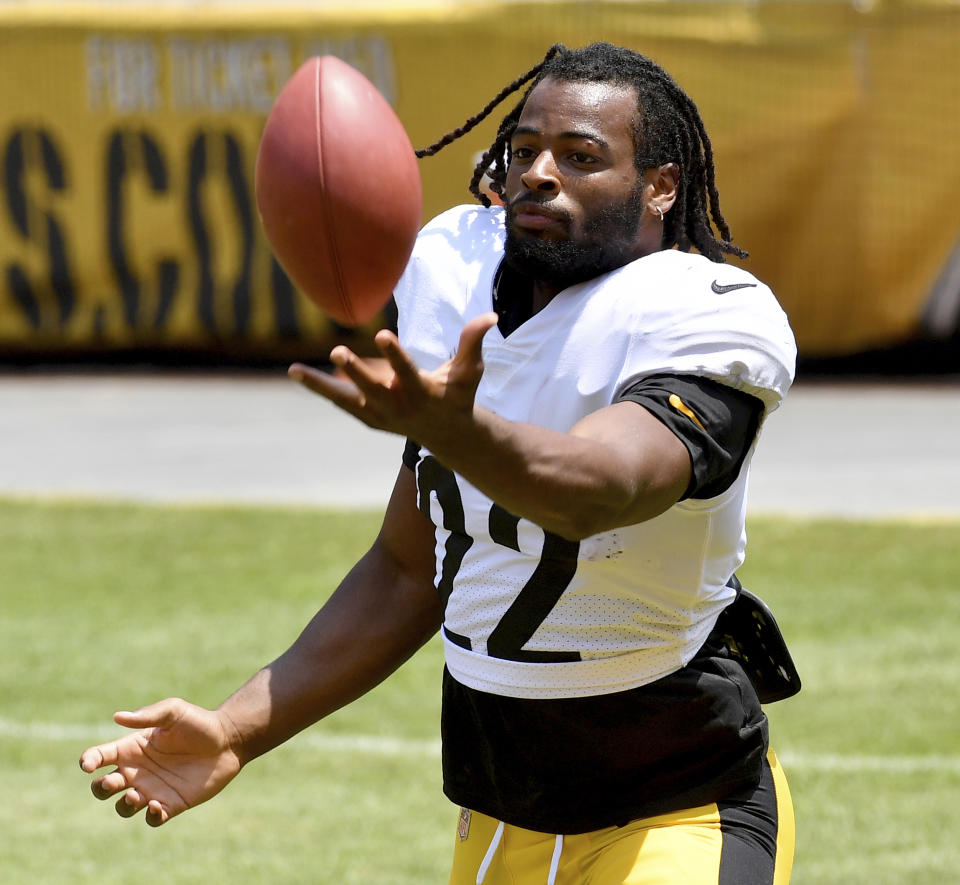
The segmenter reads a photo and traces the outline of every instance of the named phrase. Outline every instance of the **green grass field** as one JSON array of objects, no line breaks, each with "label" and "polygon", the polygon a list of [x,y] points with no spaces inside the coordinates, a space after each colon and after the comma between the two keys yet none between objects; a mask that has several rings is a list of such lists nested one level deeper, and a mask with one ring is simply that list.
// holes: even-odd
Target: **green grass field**
[{"label": "green grass field", "polygon": [[[440,791],[438,736],[441,649],[434,641],[377,691],[251,766],[219,798],[157,830],[115,816],[111,804],[95,801],[76,762],[83,747],[116,733],[111,712],[175,694],[212,706],[290,642],[378,530],[378,516],[301,510],[182,508],[0,501],[0,650],[0,783],[0,882],[103,883],[159,880],[177,883],[384,883],[388,885],[444,884],[457,814]],[[960,523],[916,524],[758,519],[751,520],[749,557],[740,577],[775,608],[806,684],[800,696],[769,708],[775,742],[790,776],[799,819],[795,885],[946,883],[960,881],[960,846],[953,817],[960,783],[960,665],[956,636],[960,617]]]}]

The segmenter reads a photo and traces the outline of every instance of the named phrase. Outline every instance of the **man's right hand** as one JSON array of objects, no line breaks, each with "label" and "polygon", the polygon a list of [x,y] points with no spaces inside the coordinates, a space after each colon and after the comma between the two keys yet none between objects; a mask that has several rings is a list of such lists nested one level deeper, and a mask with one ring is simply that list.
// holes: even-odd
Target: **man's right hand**
[{"label": "man's right hand", "polygon": [[167,699],[133,712],[117,712],[113,718],[118,724],[140,730],[111,742],[86,749],[81,755],[80,768],[89,774],[104,766],[115,765],[114,770],[94,780],[91,785],[92,793],[101,800],[120,794],[116,804],[117,813],[128,818],[146,807],[146,823],[157,827],[174,816],[211,798],[223,789],[239,772],[242,765],[233,743],[233,733],[229,719],[222,713],[208,710],[179,699]]}]

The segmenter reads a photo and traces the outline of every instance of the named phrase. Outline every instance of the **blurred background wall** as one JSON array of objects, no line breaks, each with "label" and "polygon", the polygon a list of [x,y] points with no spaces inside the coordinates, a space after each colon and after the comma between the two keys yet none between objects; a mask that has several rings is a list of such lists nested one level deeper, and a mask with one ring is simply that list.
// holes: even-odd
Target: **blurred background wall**
[{"label": "blurred background wall", "polygon": [[[629,46],[659,61],[697,102],[715,148],[721,204],[737,242],[752,253],[745,265],[772,286],[789,314],[806,364],[839,366],[869,356],[891,372],[960,371],[960,7],[958,0],[753,0],[749,2],[453,2],[251,3],[50,3],[5,1],[0,7],[0,355],[7,361],[166,359],[185,364],[197,360],[321,359],[336,340],[362,340],[370,330],[350,333],[333,325],[295,291],[273,258],[260,230],[253,195],[253,166],[262,125],[278,90],[301,62],[314,54],[334,53],[363,71],[393,104],[417,148],[427,145],[478,111],[502,86],[537,62],[554,41],[576,46],[601,39]],[[492,142],[497,122],[518,97],[511,97],[481,127],[422,164],[426,217],[471,198],[467,188],[474,155]]]}]

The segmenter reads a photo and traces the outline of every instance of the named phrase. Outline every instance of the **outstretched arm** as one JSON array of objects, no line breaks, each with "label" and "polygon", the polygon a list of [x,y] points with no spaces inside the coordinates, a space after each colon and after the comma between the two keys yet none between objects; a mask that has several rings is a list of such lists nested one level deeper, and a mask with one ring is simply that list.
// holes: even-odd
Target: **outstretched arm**
[{"label": "outstretched arm", "polygon": [[369,552],[357,564],[287,652],[257,674],[218,709],[228,717],[237,736],[242,762],[247,762],[367,692],[392,673],[437,632],[442,621],[442,606],[434,585],[435,568],[434,527],[417,508],[414,472],[403,466],[398,477],[380,534]]},{"label": "outstretched arm", "polygon": [[457,355],[432,373],[419,369],[389,330],[379,332],[376,341],[387,363],[370,364],[340,345],[330,355],[343,377],[338,378],[294,363],[289,375],[370,426],[406,435],[427,447],[443,464],[460,474],[504,508],[566,538],[577,539],[620,526],[634,524],[662,513],[680,499],[690,482],[691,468],[689,453],[677,436],[643,407],[633,402],[618,402],[589,415],[564,434],[527,423],[509,421],[475,404],[475,395],[483,372],[482,339],[498,318],[492,312],[471,320],[463,330]]},{"label": "outstretched arm", "polygon": [[230,782],[246,763],[369,690],[393,672],[438,630],[443,613],[434,586],[434,529],[417,508],[413,473],[402,467],[378,538],[286,653],[260,671],[214,711],[171,698],[133,712],[117,713],[117,723],[140,730],[121,739],[85,750],[79,763],[86,773],[111,764],[117,768],[92,781],[94,795],[102,799],[118,796],[116,810],[127,818],[146,808],[146,822],[156,827],[185,810],[212,798]]}]

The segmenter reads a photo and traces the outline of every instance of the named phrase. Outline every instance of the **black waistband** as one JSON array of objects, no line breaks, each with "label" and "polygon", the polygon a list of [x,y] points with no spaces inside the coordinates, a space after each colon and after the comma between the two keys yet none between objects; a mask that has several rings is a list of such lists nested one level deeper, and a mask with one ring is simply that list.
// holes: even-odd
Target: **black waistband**
[{"label": "black waistband", "polygon": [[688,666],[647,686],[612,694],[582,698],[535,700],[510,698],[473,690],[444,673],[442,730],[444,790],[453,803],[469,807],[509,823],[542,832],[570,834],[594,830],[635,819],[720,801],[758,783],[768,742],[767,722],[754,690],[743,669],[712,638]]}]

